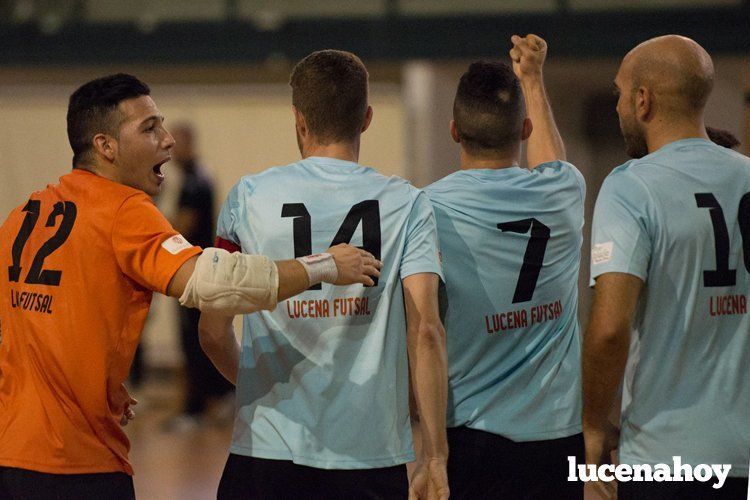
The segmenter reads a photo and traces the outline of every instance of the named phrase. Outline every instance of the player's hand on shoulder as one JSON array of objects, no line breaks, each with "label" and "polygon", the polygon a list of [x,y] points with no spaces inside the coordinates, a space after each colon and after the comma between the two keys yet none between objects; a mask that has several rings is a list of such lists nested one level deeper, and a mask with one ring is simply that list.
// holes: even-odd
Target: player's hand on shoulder
[{"label": "player's hand on shoulder", "polygon": [[338,274],[336,279],[332,284],[339,285],[348,285],[358,283],[370,286],[374,285],[373,277],[379,277],[382,266],[382,262],[378,260],[370,253],[362,249],[346,244],[340,244],[329,248],[326,252],[332,255],[336,264]]},{"label": "player's hand on shoulder", "polygon": [[512,61],[513,70],[518,78],[523,81],[524,79],[540,77],[547,53],[547,43],[539,36],[532,34],[522,37],[514,34],[511,38],[513,46],[509,53]]},{"label": "player's hand on shoulder", "polygon": [[432,458],[419,459],[410,480],[409,489],[409,500],[447,500],[450,494],[449,489],[447,473],[447,462],[445,458]]}]

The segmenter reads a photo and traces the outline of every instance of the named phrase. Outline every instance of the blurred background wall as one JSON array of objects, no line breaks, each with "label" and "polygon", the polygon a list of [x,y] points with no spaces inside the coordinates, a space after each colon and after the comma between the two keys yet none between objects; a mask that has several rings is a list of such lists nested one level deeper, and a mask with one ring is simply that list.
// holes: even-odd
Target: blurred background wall
[{"label": "blurred background wall", "polygon": [[[612,82],[623,54],[648,37],[674,32],[693,37],[713,54],[718,76],[708,110],[708,124],[733,131],[748,146],[745,94],[750,46],[750,9],[746,0],[621,1],[617,0],[317,0],[188,0],[129,0],[0,0],[0,221],[33,190],[55,181],[70,169],[71,154],[64,129],[68,95],[86,80],[117,71],[131,72],[151,85],[154,99],[169,123],[188,121],[196,127],[199,155],[217,183],[217,205],[240,176],[298,160],[287,78],[294,62],[315,49],[332,48],[350,49],[362,57],[371,74],[371,102],[375,112],[373,124],[363,138],[361,162],[388,174],[403,176],[421,187],[456,169],[459,151],[448,135],[453,95],[459,77],[469,62],[478,58],[507,58],[510,34],[535,32],[548,40],[549,52],[545,75],[551,102],[571,160],[583,172],[588,183],[586,242],[594,199],[606,173],[626,159],[614,109]],[[148,365],[173,368],[181,363],[172,301],[157,300],[145,337]],[[179,172],[166,166],[167,182],[158,202],[168,216],[174,209]],[[581,266],[581,318],[589,307],[587,242]]]}]

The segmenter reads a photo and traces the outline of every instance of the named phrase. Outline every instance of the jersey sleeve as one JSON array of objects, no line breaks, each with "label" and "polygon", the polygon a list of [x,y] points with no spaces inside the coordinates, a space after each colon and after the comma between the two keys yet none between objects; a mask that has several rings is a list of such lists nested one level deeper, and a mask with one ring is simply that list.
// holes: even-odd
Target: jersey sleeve
[{"label": "jersey sleeve", "polygon": [[234,245],[233,249],[239,250],[241,243],[237,233],[238,223],[241,219],[239,213],[240,207],[239,205],[241,182],[235,185],[230,191],[221,208],[217,223],[216,246],[222,248],[229,246]]},{"label": "jersey sleeve", "polygon": [[200,247],[193,246],[174,230],[164,216],[147,196],[145,194],[128,197],[117,212],[112,231],[112,242],[118,264],[124,274],[145,288],[165,294],[170,281],[178,269],[190,258],[202,252]]},{"label": "jersey sleeve", "polygon": [[628,175],[626,171],[615,171],[605,181],[598,196],[595,206],[592,231],[591,268],[591,278],[590,285],[594,286],[596,277],[609,272],[619,272],[633,275],[645,281],[647,277],[652,245],[649,229],[649,219],[648,210],[651,203],[651,198],[644,184],[633,175]]},{"label": "jersey sleeve", "polygon": [[586,189],[586,182],[584,177],[582,173],[572,164],[565,162],[563,163],[569,168],[573,175],[575,179],[576,184],[578,187],[581,197],[581,205],[585,207]]},{"label": "jersey sleeve", "polygon": [[400,268],[400,275],[401,279],[417,273],[436,273],[443,281],[442,267],[440,262],[437,229],[432,205],[424,192],[419,190],[407,221],[407,231],[404,251]]}]

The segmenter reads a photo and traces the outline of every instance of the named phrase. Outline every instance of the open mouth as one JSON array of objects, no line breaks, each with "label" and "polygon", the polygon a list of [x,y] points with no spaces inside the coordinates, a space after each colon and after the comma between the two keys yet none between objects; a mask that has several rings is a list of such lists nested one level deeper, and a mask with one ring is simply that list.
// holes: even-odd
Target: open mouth
[{"label": "open mouth", "polygon": [[162,165],[171,159],[169,157],[156,164],[152,169],[156,176],[162,181],[164,180],[164,175],[161,170]]}]

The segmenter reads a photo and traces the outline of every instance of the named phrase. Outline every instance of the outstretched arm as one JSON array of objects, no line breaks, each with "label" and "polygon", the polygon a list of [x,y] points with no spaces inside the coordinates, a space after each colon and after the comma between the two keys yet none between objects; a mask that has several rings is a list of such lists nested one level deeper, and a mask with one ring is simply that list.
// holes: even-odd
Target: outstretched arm
[{"label": "outstretched arm", "polygon": [[542,69],[546,58],[547,50],[547,44],[543,39],[530,33],[525,38],[515,35],[510,38],[514,46],[510,51],[514,71],[519,79],[523,92],[527,110],[527,114],[532,123],[533,128],[527,143],[527,157],[529,168],[533,168],[542,163],[558,160],[565,160],[566,156],[564,144],[557,128],[545,89]]},{"label": "outstretched arm", "polygon": [[187,260],[174,275],[167,289],[167,295],[179,297],[182,305],[229,316],[254,312],[261,309],[273,309],[278,301],[284,300],[305,290],[313,284],[324,282],[340,285],[359,283],[367,285],[373,284],[371,276],[379,276],[382,264],[366,251],[344,244],[329,248],[324,255],[309,259],[280,261],[274,262],[265,257],[238,253],[230,253],[223,249],[208,248],[199,256]]}]

